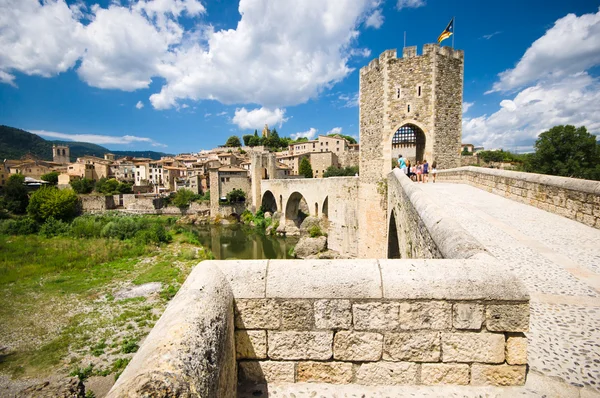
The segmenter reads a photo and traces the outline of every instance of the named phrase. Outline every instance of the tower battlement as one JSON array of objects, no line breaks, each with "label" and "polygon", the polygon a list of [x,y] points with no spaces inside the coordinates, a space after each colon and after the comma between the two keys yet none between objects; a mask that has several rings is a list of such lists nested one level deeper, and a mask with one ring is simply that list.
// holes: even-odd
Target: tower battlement
[{"label": "tower battlement", "polygon": [[361,76],[373,70],[378,68],[391,60],[401,61],[408,58],[423,57],[438,55],[444,57],[464,60],[464,51],[447,46],[440,47],[437,43],[430,43],[423,46],[422,55],[418,55],[417,46],[403,47],[402,58],[397,58],[397,49],[390,49],[381,53],[378,58],[373,59],[369,64],[360,70]]}]

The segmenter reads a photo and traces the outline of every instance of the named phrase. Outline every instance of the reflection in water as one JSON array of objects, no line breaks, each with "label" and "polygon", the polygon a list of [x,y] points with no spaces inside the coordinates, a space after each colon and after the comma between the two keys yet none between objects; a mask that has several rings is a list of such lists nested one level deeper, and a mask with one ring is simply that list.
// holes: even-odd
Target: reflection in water
[{"label": "reflection in water", "polygon": [[297,238],[284,238],[265,235],[263,232],[252,229],[241,224],[235,224],[233,225],[221,226],[207,225],[190,227],[192,232],[194,232],[203,246],[211,250],[216,259],[220,260],[233,259],[280,259],[293,258],[287,253],[291,248],[295,246],[298,240]]}]

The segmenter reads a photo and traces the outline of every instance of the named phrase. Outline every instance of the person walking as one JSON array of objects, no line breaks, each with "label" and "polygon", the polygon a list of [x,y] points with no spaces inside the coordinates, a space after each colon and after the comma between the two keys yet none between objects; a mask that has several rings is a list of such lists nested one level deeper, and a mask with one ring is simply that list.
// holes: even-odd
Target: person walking
[{"label": "person walking", "polygon": [[434,160],[431,166],[431,172],[433,179],[433,183],[437,182],[436,181],[437,169],[437,162],[434,158]]},{"label": "person walking", "polygon": [[398,160],[398,165],[402,172],[406,174],[407,174],[407,168],[406,159],[400,153]]},{"label": "person walking", "polygon": [[423,161],[422,170],[422,175],[423,183],[427,183],[428,182],[429,166],[429,165],[426,159]]},{"label": "person walking", "polygon": [[417,182],[422,182],[422,167],[421,162],[418,161],[416,167]]},{"label": "person walking", "polygon": [[415,177],[416,175],[414,171],[414,166],[411,166],[411,164],[410,160],[407,160],[407,175],[413,182],[415,179]]}]

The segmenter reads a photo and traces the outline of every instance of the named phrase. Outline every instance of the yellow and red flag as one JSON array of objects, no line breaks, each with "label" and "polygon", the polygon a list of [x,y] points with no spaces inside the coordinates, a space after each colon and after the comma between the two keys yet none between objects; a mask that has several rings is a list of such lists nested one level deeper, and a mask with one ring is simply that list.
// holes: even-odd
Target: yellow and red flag
[{"label": "yellow and red flag", "polygon": [[439,35],[438,39],[438,43],[440,43],[444,40],[448,38],[453,34],[454,30],[454,17],[449,23],[443,32]]}]

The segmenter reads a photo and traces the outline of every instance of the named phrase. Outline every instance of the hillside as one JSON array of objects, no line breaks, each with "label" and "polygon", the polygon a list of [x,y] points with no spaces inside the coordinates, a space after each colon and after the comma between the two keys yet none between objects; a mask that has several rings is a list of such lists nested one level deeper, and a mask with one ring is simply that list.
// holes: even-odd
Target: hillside
[{"label": "hillside", "polygon": [[8,126],[0,125],[0,160],[7,159],[19,159],[28,153],[30,153],[44,160],[52,160],[52,144],[64,144],[69,145],[70,149],[71,160],[73,161],[78,157],[92,155],[101,157],[106,153],[112,153],[119,157],[125,156],[144,157],[158,160],[163,156],[168,156],[168,154],[162,152],[148,151],[111,151],[104,147],[94,144],[84,142],[66,141],[49,141],[26,131]]}]

